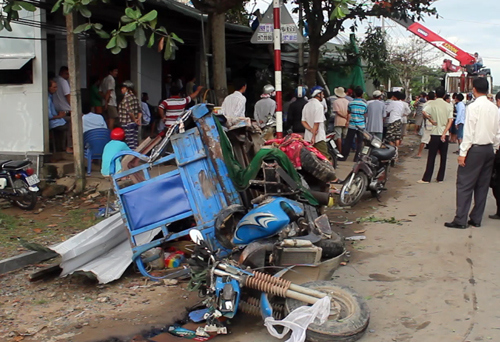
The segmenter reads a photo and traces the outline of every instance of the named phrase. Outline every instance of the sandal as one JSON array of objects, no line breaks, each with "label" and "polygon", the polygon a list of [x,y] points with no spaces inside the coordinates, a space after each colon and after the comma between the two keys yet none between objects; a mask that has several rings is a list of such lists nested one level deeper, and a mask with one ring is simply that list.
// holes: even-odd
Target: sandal
[{"label": "sandal", "polygon": [[332,181],[331,180],[330,184],[343,184],[344,181],[340,179],[336,179],[338,180]]}]

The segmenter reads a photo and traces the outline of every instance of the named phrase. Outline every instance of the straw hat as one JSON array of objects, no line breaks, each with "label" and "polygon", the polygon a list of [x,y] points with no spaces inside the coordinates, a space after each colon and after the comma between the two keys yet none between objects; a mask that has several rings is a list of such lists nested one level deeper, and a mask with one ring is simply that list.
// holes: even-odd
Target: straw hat
[{"label": "straw hat", "polygon": [[334,92],[337,97],[342,98],[346,97],[346,94],[343,87],[338,87],[334,89]]}]

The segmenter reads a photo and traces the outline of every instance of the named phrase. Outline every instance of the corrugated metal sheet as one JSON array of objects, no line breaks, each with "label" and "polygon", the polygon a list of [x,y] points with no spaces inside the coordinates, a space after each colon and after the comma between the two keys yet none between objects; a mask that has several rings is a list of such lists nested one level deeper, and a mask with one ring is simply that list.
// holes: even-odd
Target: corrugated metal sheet
[{"label": "corrugated metal sheet", "polygon": [[[62,256],[62,260],[60,266],[63,270],[60,276],[65,276],[78,271],[89,272],[95,275],[99,282],[104,284],[120,278],[127,268],[132,262],[132,257],[133,253],[130,244],[127,231],[120,214],[115,214],[60,244],[50,248]],[[138,245],[142,245],[151,241],[155,235],[162,230],[159,228],[144,234],[137,237]]]},{"label": "corrugated metal sheet", "polygon": [[28,58],[24,57],[26,58],[0,58],[0,70],[18,70],[24,66],[28,61],[32,59],[33,58]]}]

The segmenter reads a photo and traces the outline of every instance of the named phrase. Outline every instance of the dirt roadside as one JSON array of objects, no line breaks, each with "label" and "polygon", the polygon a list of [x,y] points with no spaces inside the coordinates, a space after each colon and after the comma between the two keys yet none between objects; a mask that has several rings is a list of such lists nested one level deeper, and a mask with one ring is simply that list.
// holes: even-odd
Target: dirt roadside
[{"label": "dirt roadside", "polygon": [[[172,323],[183,316],[186,307],[193,305],[197,300],[196,294],[187,292],[183,284],[173,287],[168,287],[149,282],[139,275],[129,271],[121,280],[102,286],[83,277],[76,276],[46,280],[30,283],[27,279],[27,275],[44,265],[36,265],[0,277],[0,318],[4,323],[0,328],[0,341],[72,341],[76,342],[117,341],[112,336],[118,337],[122,341],[132,341],[132,337],[145,329],[160,328]],[[94,214],[105,200],[101,197],[87,198],[73,199],[64,198],[46,203],[41,212],[21,215],[15,208],[6,209],[10,216],[14,216],[21,222],[15,235],[7,239],[15,248],[10,248],[6,255],[10,255],[22,252],[25,248],[19,246],[15,236],[23,236],[22,229],[32,235],[25,235],[27,239],[36,238],[35,242],[47,245],[57,242],[95,223]],[[333,227],[345,236],[354,235],[353,231],[363,230],[365,224],[355,222],[361,218],[367,218],[387,207],[386,202],[390,199],[399,197],[406,181],[398,178],[404,168],[401,164],[393,171],[387,191],[383,193],[381,203],[368,195],[353,209],[329,211],[329,218],[336,223]],[[353,263],[365,257],[363,242],[354,242],[349,245]],[[88,217],[80,227],[75,227],[70,212],[79,209],[74,217]],[[352,162],[344,162],[339,166],[339,175],[346,177]],[[401,155],[411,154],[412,143],[401,150]],[[255,329],[251,328],[251,336],[262,329],[257,321]],[[34,228],[29,220],[35,221],[40,227]],[[54,220],[58,220],[57,226],[48,227]],[[42,229],[43,234],[33,229]],[[235,327],[236,333],[241,328]]]}]

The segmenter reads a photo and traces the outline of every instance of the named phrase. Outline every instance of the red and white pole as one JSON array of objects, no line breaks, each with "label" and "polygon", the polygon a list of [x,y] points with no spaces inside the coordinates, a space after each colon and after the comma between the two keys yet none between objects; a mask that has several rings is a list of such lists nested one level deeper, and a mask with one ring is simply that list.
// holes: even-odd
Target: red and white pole
[{"label": "red and white pole", "polygon": [[273,10],[274,28],[273,32],[274,38],[274,55],[275,77],[276,105],[277,103],[276,114],[276,138],[283,138],[283,133],[282,94],[282,80],[281,57],[281,31],[280,8],[280,0],[273,0]]}]

